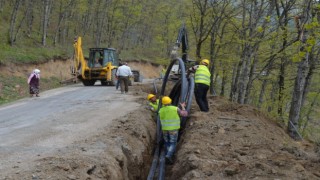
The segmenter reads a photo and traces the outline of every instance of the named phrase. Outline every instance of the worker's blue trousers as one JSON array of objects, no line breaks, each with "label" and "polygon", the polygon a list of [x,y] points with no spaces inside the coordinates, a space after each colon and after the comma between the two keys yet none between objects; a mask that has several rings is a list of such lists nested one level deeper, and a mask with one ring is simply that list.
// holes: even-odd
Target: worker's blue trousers
[{"label": "worker's blue trousers", "polygon": [[166,150],[166,158],[171,158],[173,155],[175,151],[178,137],[178,130],[174,130],[172,131],[163,131],[163,136],[165,144]]}]

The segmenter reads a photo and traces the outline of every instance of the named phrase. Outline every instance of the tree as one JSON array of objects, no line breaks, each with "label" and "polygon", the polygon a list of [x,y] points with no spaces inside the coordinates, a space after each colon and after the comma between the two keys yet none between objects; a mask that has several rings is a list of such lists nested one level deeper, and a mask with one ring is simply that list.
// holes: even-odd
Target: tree
[{"label": "tree", "polygon": [[314,20],[312,13],[312,6],[314,2],[311,0],[305,0],[306,7],[301,16],[296,16],[295,18],[296,22],[296,26],[298,30],[298,36],[300,40],[301,44],[300,51],[300,55],[302,59],[298,62],[297,73],[294,86],[289,116],[288,129],[289,134],[293,139],[300,140],[302,138],[298,131],[300,115],[304,100],[307,86],[307,80],[310,62],[314,47],[315,44],[312,35],[312,29],[308,29],[306,25],[311,24]]},{"label": "tree", "polygon": [[43,3],[44,7],[42,23],[43,27],[42,28],[42,45],[45,46],[46,46],[46,41],[48,32],[46,31],[48,31],[48,27],[50,11],[52,1],[50,0],[44,0]]},{"label": "tree", "polygon": [[[208,37],[209,36],[213,26],[212,19],[211,13],[212,9],[209,3],[211,1],[207,0],[193,0],[193,9],[192,13],[193,13],[190,17],[192,28],[196,41],[196,56],[199,60],[200,59],[202,58],[201,53],[201,49],[202,45],[204,42]],[[214,4],[217,1],[213,1]]]},{"label": "tree", "polygon": [[21,0],[16,0],[14,4],[14,5],[11,16],[10,28],[9,33],[9,42],[11,46],[13,46],[16,39],[15,34],[14,36],[15,28],[16,20],[18,11],[20,6]]}]

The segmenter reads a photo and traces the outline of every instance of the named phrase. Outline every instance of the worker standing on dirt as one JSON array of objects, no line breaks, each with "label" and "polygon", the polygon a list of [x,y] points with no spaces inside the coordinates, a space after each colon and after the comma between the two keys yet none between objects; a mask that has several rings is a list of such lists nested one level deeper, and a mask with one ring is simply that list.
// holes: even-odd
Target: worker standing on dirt
[{"label": "worker standing on dirt", "polygon": [[166,73],[166,66],[164,66],[161,71],[160,75],[160,79],[161,77],[163,79]]},{"label": "worker standing on dirt", "polygon": [[149,102],[149,109],[154,112],[156,112],[158,109],[159,101],[160,100],[156,98],[156,95],[152,94],[148,94],[147,98]]},{"label": "worker standing on dirt", "polygon": [[128,63],[123,63],[123,65],[119,67],[118,68],[117,73],[116,71],[116,76],[117,76],[120,82],[121,93],[124,94],[124,93],[128,93],[128,90],[129,78],[132,77],[132,73],[131,68],[126,64]]},{"label": "worker standing on dirt", "polygon": [[194,90],[196,101],[201,111],[206,112],[210,111],[209,110],[208,102],[207,97],[207,93],[209,89],[210,85],[210,80],[211,74],[208,68],[209,64],[209,60],[207,59],[203,59],[200,63],[200,65],[198,65],[194,66],[189,69],[191,72],[195,72],[195,92]]},{"label": "worker standing on dirt", "polygon": [[172,101],[170,97],[166,96],[165,95],[162,99],[162,106],[159,111],[159,114],[163,136],[164,141],[166,149],[166,153],[165,157],[166,159],[166,163],[171,164],[173,164],[173,158],[172,158],[176,148],[180,126],[180,116],[184,117],[188,116],[188,112],[185,109],[185,103],[180,103],[182,110],[177,107],[178,106],[171,105]]},{"label": "worker standing on dirt", "polygon": [[39,92],[40,76],[40,70],[38,69],[34,69],[32,73],[30,75],[28,79],[29,89],[30,97],[33,97],[35,93],[36,97],[39,97]]}]

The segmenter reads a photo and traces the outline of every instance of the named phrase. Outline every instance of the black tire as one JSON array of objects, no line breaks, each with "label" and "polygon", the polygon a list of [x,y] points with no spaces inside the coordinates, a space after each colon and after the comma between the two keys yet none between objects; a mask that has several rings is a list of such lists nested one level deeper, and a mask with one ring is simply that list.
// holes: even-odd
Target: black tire
[{"label": "black tire", "polygon": [[100,80],[101,82],[102,87],[103,86],[107,86],[108,84],[109,83],[105,80]]},{"label": "black tire", "polygon": [[94,85],[96,80],[82,80],[83,85],[86,86],[93,86]]}]

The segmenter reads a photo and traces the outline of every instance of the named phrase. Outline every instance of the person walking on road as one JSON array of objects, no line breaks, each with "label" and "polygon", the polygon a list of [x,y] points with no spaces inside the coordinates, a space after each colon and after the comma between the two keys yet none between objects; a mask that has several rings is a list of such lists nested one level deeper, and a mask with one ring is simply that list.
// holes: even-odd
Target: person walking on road
[{"label": "person walking on road", "polygon": [[[118,90],[120,85],[120,81],[118,77],[117,76],[116,74],[116,80],[117,78],[116,85],[116,90]],[[116,73],[117,75],[117,71],[120,66],[122,66],[122,64],[120,61],[118,68],[116,69]]]},{"label": "person walking on road", "polygon": [[126,63],[125,62],[122,66],[118,67],[116,74],[117,77],[120,82],[121,93],[123,94],[124,93],[128,93],[128,89],[129,79],[132,75],[132,72],[130,67],[126,65],[128,64]]},{"label": "person walking on road", "polygon": [[189,69],[191,72],[195,72],[195,92],[194,90],[196,101],[201,111],[206,112],[210,111],[209,110],[208,102],[207,97],[207,93],[209,89],[210,85],[210,80],[211,74],[208,68],[209,64],[209,60],[207,59],[203,59],[200,63],[200,65],[198,65],[194,66]]},{"label": "person walking on road", "polygon": [[34,97],[32,96],[36,95],[36,97],[39,97],[39,93],[40,77],[40,70],[38,69],[34,69],[32,73],[30,75],[28,79],[29,89],[30,97]]},{"label": "person walking on road", "polygon": [[160,119],[163,136],[164,141],[166,149],[166,153],[165,157],[166,159],[166,163],[171,164],[173,164],[173,158],[172,158],[176,148],[180,126],[180,116],[185,117],[189,116],[188,115],[188,111],[185,110],[185,103],[180,103],[182,110],[177,107],[178,106],[171,105],[172,101],[170,97],[166,96],[164,96],[161,101],[163,106],[160,108],[159,113],[159,117]]},{"label": "person walking on road", "polygon": [[149,109],[154,112],[156,112],[158,109],[159,101],[160,100],[156,98],[156,95],[152,94],[148,94],[147,98],[149,102]]}]

